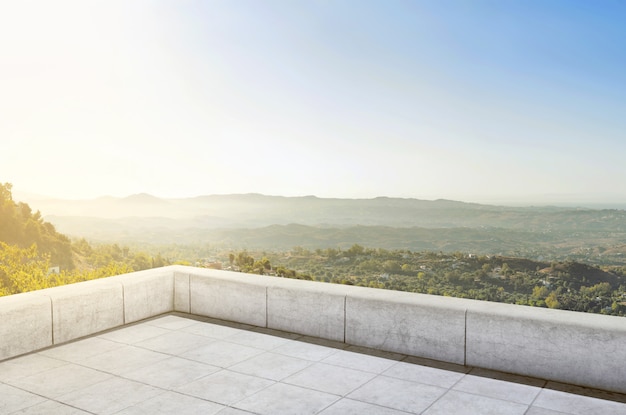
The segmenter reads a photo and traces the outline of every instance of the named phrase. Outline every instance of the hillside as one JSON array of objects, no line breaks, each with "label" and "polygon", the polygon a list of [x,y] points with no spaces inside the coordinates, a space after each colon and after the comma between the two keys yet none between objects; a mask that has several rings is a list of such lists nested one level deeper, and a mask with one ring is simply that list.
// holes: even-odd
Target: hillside
[{"label": "hillside", "polygon": [[66,236],[56,230],[54,225],[43,220],[39,211],[33,213],[29,205],[23,202],[14,202],[12,194],[12,187],[10,183],[0,184],[0,296],[8,295],[110,276],[170,264],[159,255],[150,256],[142,252],[133,252],[128,248],[114,244],[100,244],[92,246],[84,239],[79,239],[73,242]]},{"label": "hillside", "polygon": [[[594,245],[608,236],[605,230],[593,230],[593,223],[619,220],[620,212],[584,212],[582,216],[571,210],[544,208],[545,218],[527,210],[528,217],[557,219],[566,224],[565,218],[577,217],[576,226],[570,225],[571,230],[536,231],[531,228],[526,229],[486,227],[396,227],[384,225],[337,225],[275,224],[252,228],[210,228],[218,219],[209,215],[186,218],[129,217],[125,218],[63,217],[66,223],[73,223],[78,232],[112,238],[113,244],[93,246],[83,238],[71,242],[25,203],[13,201],[10,184],[3,184],[0,190],[0,296],[160,266],[179,261],[220,268],[227,265],[237,270],[338,283],[564,309],[622,315],[626,310],[626,280],[623,266],[600,267],[573,261],[553,261],[565,249],[577,249],[588,260],[602,255],[606,258],[619,258],[626,241],[609,248]],[[354,205],[358,217],[405,210],[405,217],[421,212],[454,224],[466,217],[497,215],[510,218],[521,213],[519,209],[477,205],[448,201],[411,201],[382,198],[362,201],[323,200],[311,197],[293,200],[256,195],[237,195],[228,197],[210,196],[200,198],[202,203],[216,200],[242,212],[256,207],[260,215],[249,218],[267,220],[290,206],[294,217],[315,206],[328,218],[332,217],[330,206]],[[121,199],[106,198],[103,202],[132,209],[173,207],[174,202],[143,194]],[[167,246],[165,256],[134,253],[117,243],[139,237],[150,242],[138,244],[143,249],[161,241]],[[234,255],[232,249],[243,246],[256,248],[263,256],[257,261],[244,251]],[[56,274],[49,271],[53,265],[62,265]]]},{"label": "hillside", "polygon": [[312,196],[298,197],[269,196],[257,194],[229,195],[211,195],[182,199],[162,199],[145,193],[124,198],[109,197],[77,201],[37,199],[36,206],[47,214],[45,218],[66,234],[95,241],[134,244],[215,244],[237,248],[288,249],[297,245],[309,248],[344,247],[357,243],[370,247],[451,252],[458,251],[491,254],[523,256],[535,259],[563,260],[571,259],[599,264],[626,264],[626,210],[559,207],[519,207],[497,206],[446,200],[423,200],[380,197],[372,199],[325,199]]},{"label": "hillside", "polygon": [[626,267],[610,267],[602,268],[572,261],[556,262],[537,261],[519,257],[464,254],[459,252],[448,254],[442,252],[373,249],[356,244],[346,249],[333,248],[310,250],[300,247],[284,252],[242,252],[229,254],[228,259],[229,266],[248,272],[277,275],[285,277],[405,291],[524,305],[617,315],[626,315]]},{"label": "hillside", "polygon": [[28,248],[35,243],[40,253],[50,255],[51,264],[71,270],[74,266],[71,245],[69,238],[58,232],[51,223],[44,221],[39,211],[33,213],[29,205],[25,203],[12,201],[12,187],[9,183],[0,184],[0,242],[24,248]]}]

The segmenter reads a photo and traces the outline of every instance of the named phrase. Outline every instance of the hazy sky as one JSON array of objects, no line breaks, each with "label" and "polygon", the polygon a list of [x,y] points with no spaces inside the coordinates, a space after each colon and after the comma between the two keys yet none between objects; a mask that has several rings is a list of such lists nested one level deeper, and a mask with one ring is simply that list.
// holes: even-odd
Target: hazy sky
[{"label": "hazy sky", "polygon": [[626,202],[626,2],[620,0],[430,1],[270,1],[250,0],[50,1],[0,0],[0,182],[12,182],[16,190],[72,198],[149,193],[165,197],[254,192],[276,195],[316,195],[322,197],[363,197],[388,196],[485,201],[544,195],[554,199],[572,197]]}]

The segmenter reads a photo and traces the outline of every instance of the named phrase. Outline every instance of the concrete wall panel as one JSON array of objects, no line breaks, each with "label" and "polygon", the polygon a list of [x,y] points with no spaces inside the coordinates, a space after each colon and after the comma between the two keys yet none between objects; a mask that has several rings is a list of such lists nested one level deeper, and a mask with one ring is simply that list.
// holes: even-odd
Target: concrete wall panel
[{"label": "concrete wall panel", "polygon": [[0,297],[0,360],[5,359],[53,345],[52,344],[52,309],[50,299],[37,292]]},{"label": "concrete wall panel", "polygon": [[127,274],[111,279],[121,282],[123,286],[125,323],[127,324],[161,314],[174,311],[174,276],[172,271],[166,267],[154,270],[149,270]]},{"label": "concrete wall panel", "polygon": [[39,291],[43,294],[49,296],[52,301],[52,314],[53,342],[57,344],[119,326],[124,324],[123,288],[121,283],[113,279],[101,279],[64,286]]},{"label": "concrete wall panel", "polygon": [[266,287],[263,281],[263,277],[252,275],[212,270],[200,270],[203,272],[194,272],[190,274],[190,305],[191,313],[199,315],[248,324],[262,327],[266,327],[267,321]]},{"label": "concrete wall panel", "polygon": [[617,317],[499,304],[484,303],[468,310],[467,323],[467,364],[469,365],[563,382],[621,392],[626,392],[626,319]]},{"label": "concrete wall panel", "polygon": [[190,277],[188,273],[174,272],[174,310],[180,312],[189,313],[191,312],[190,305]]},{"label": "concrete wall panel", "polygon": [[465,330],[465,309],[461,301],[448,301],[454,299],[399,292],[370,289],[363,289],[359,293],[349,294],[346,300],[346,342],[351,344],[460,364],[464,364]]},{"label": "concrete wall panel", "polygon": [[280,279],[272,283],[268,288],[267,306],[268,310],[268,327],[285,331],[338,341],[344,341],[345,321],[345,290],[340,290],[341,286],[324,284]]}]

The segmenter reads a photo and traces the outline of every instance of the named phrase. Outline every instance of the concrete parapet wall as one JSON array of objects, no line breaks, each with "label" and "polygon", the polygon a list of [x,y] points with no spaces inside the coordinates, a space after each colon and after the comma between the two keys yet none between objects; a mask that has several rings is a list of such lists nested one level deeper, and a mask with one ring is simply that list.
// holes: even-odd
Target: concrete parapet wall
[{"label": "concrete parapet wall", "polygon": [[52,308],[50,299],[35,292],[0,297],[0,361],[14,356],[23,354],[53,345],[52,328]]},{"label": "concrete parapet wall", "polygon": [[350,287],[338,285],[330,285],[307,281],[282,279],[273,278],[267,288],[267,326],[271,328],[321,338],[344,342],[345,336],[346,320],[345,316],[346,304],[345,299]]},{"label": "concrete parapet wall", "polygon": [[127,324],[165,313],[170,312],[174,309],[174,275],[171,270],[164,268],[142,271],[109,278],[112,281],[118,282],[123,286],[124,324]]},{"label": "concrete parapet wall", "polygon": [[114,279],[107,278],[36,291],[41,295],[48,297],[52,304],[52,321],[53,343],[59,344],[124,324],[124,309],[123,288],[122,284]]},{"label": "concrete parapet wall", "polygon": [[186,313],[191,313],[190,300],[191,293],[190,288],[190,278],[189,273],[183,272],[174,272],[174,311]]},{"label": "concrete parapet wall", "polygon": [[346,298],[346,342],[357,345],[460,364],[465,364],[465,317],[467,301],[449,298],[444,301],[439,297],[411,293],[369,289],[365,288],[351,293]]},{"label": "concrete parapet wall", "polygon": [[486,368],[608,390],[626,392],[626,318],[620,317],[500,304],[476,302],[467,312],[467,365]]},{"label": "concrete parapet wall", "polygon": [[193,269],[189,271],[190,307],[191,313],[220,319],[233,321],[263,327],[267,327],[267,308],[266,277],[255,275],[207,269]]},{"label": "concrete parapet wall", "polygon": [[7,297],[0,297],[0,360],[168,312],[177,311],[276,329],[399,353],[619,392],[626,393],[626,318],[615,317],[365,288],[286,279],[180,266],[166,267]]}]

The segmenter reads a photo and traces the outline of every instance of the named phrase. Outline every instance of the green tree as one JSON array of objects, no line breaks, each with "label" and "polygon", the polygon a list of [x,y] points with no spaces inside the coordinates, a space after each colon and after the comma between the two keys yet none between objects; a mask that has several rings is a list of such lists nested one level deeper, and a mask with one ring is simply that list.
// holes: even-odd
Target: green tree
[{"label": "green tree", "polygon": [[551,292],[546,298],[545,301],[546,305],[550,308],[560,308],[560,304],[558,300],[555,292]]},{"label": "green tree", "polygon": [[364,247],[358,244],[354,244],[346,251],[346,255],[350,257],[355,257],[363,254],[365,250]]}]

